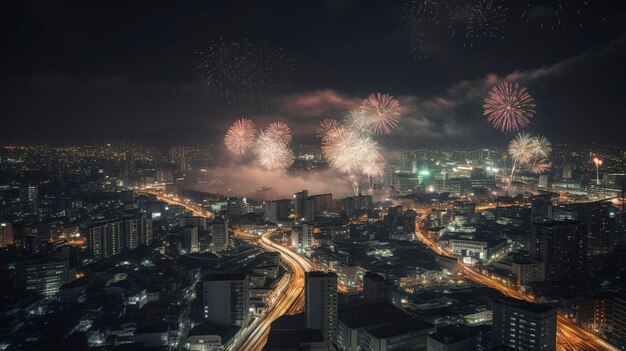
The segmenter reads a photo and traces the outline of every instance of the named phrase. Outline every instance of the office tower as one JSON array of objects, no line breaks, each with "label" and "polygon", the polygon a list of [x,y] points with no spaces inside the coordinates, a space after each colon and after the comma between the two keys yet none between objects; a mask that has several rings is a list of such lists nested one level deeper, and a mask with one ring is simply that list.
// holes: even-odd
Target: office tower
[{"label": "office tower", "polygon": [[13,231],[12,222],[6,221],[0,221],[0,248],[3,247],[13,244],[14,239],[14,235]]},{"label": "office tower", "polygon": [[372,303],[381,303],[386,301],[385,295],[386,288],[385,279],[380,275],[373,272],[366,272],[363,277],[363,297],[365,302]]},{"label": "office tower", "polygon": [[170,157],[171,155],[170,162],[177,164],[180,172],[185,172],[191,169],[189,162],[189,152],[188,147],[182,146],[174,146],[170,148]]},{"label": "office tower", "polygon": [[228,198],[227,203],[227,212],[229,217],[234,218],[243,216],[247,213],[246,198],[233,197],[232,198]]},{"label": "office tower", "polygon": [[187,253],[194,253],[199,251],[199,247],[198,228],[197,226],[186,226],[182,228],[182,249]]},{"label": "office tower", "polygon": [[307,272],[305,278],[305,299],[306,327],[310,329],[317,329],[321,330],[327,343],[332,344],[336,344],[337,329],[338,307],[337,284],[338,278],[336,274],[331,272],[326,273],[324,272],[314,271],[312,272]]},{"label": "office tower", "polygon": [[530,244],[530,250],[534,257],[545,264],[545,277],[546,281],[563,281],[580,279],[588,276],[587,241],[583,224],[577,221],[558,221],[550,220],[545,222],[535,223],[532,226]]},{"label": "office tower", "polygon": [[493,323],[492,332],[493,340],[495,345],[503,345],[516,350],[536,350],[547,351],[556,350],[557,311],[554,307],[508,298],[504,298],[493,304]]},{"label": "office tower", "polygon": [[292,226],[292,236],[291,236],[293,248],[300,252],[306,252],[310,250],[313,244],[313,236],[314,226],[310,223],[303,223],[301,226]]},{"label": "office tower", "polygon": [[212,253],[220,253],[228,248],[229,244],[229,233],[228,220],[220,217],[216,217],[211,223],[209,228],[212,239]]},{"label": "office tower", "polygon": [[472,329],[466,325],[450,325],[438,327],[436,332],[427,336],[427,351],[466,351],[479,349],[480,336],[478,331]]},{"label": "office tower", "polygon": [[299,220],[305,217],[306,213],[306,202],[308,198],[308,191],[306,190],[302,190],[302,191],[294,194],[294,206],[293,206],[296,217]]},{"label": "office tower", "polygon": [[45,297],[52,297],[58,292],[60,287],[69,281],[69,265],[67,260],[43,259],[37,259],[18,262],[16,266],[17,270],[18,286],[27,293],[35,293]]},{"label": "office tower", "polygon": [[264,216],[264,220],[274,223],[285,222],[290,221],[290,216],[292,212],[293,205],[291,199],[282,199],[280,200],[268,201],[264,202],[263,206]]},{"label": "office tower", "polygon": [[307,197],[305,208],[305,214],[304,216],[306,221],[312,221],[318,216],[328,211],[332,211],[333,207],[332,194],[320,194]]},{"label": "office tower", "polygon": [[107,220],[88,224],[87,231],[88,252],[95,261],[108,258],[121,253],[123,246],[123,221],[105,221]]},{"label": "office tower", "polygon": [[249,284],[249,277],[244,273],[233,273],[229,274],[206,274],[203,279],[204,318],[208,322],[223,326],[242,326],[249,312],[248,304]]}]

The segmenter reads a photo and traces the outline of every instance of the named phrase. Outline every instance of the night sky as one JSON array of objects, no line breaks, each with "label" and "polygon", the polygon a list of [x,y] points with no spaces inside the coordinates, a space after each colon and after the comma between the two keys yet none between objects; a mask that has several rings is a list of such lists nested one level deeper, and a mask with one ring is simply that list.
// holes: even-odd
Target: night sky
[{"label": "night sky", "polygon": [[[260,127],[270,120],[283,120],[293,128],[296,143],[314,143],[314,129],[322,117],[339,117],[371,92],[389,93],[399,98],[405,111],[400,126],[383,142],[403,146],[497,145],[512,137],[492,129],[482,115],[481,102],[489,88],[500,80],[516,81],[526,86],[537,102],[537,113],[527,131],[548,136],[555,143],[587,143],[595,141],[625,147],[624,133],[626,109],[626,1],[562,1],[567,6],[554,30],[540,23],[555,24],[550,8],[556,1],[504,0],[507,16],[498,38],[473,39],[470,44],[459,35],[453,36],[444,15],[423,34],[430,48],[426,59],[414,56],[404,1],[361,1],[351,0],[301,1],[41,1],[7,0],[0,5],[1,54],[0,113],[2,117],[1,140],[5,142],[75,142],[129,138],[166,143],[220,143],[227,126],[240,116],[253,117]],[[205,89],[196,70],[197,52],[221,37],[280,48],[293,61],[296,73],[285,95],[275,96],[269,107],[239,106]],[[521,14],[530,3],[531,9],[523,19]]]}]

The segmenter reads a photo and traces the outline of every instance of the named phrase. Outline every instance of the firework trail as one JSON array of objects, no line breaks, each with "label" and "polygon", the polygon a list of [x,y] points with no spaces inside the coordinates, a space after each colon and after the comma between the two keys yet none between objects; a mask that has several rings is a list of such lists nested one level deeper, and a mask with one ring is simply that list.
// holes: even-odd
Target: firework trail
[{"label": "firework trail", "polygon": [[256,140],[253,151],[257,158],[257,159],[261,166],[268,170],[286,169],[292,165],[294,161],[294,156],[293,151],[289,148],[287,144],[276,139],[271,135],[265,132],[261,132]]},{"label": "firework trail", "polygon": [[275,140],[281,142],[285,144],[289,144],[291,142],[292,136],[290,128],[284,123],[280,122],[272,122],[266,129],[265,133]]},{"label": "firework trail", "polygon": [[388,134],[391,130],[397,126],[401,115],[401,109],[398,100],[387,94],[371,94],[368,98],[364,100],[360,108],[370,122],[368,123],[372,132],[377,135]]},{"label": "firework trail", "polygon": [[509,132],[516,131],[528,125],[535,112],[535,107],[534,100],[524,87],[520,86],[516,83],[503,82],[493,87],[488,96],[484,101],[484,115],[489,117],[487,119],[495,128],[505,132]]},{"label": "firework trail", "polygon": [[253,147],[255,141],[256,129],[254,122],[249,119],[242,118],[235,121],[230,127],[227,132],[224,140],[226,146],[229,151],[237,155],[242,155],[244,154]]},{"label": "firework trail", "polygon": [[503,30],[504,24],[506,23],[508,10],[504,5],[503,0],[477,0],[470,3],[457,4],[456,8],[451,11],[449,27],[451,31],[451,37],[460,36],[464,41],[464,46],[468,46],[473,47],[475,42],[481,39],[504,39]]},{"label": "firework trail", "polygon": [[280,49],[265,43],[253,43],[245,39],[236,40],[225,38],[221,38],[209,42],[203,50],[196,51],[197,61],[196,69],[202,82],[210,93],[222,98],[231,104],[235,104],[239,107],[243,104],[265,104],[267,100],[288,90],[295,72],[293,61]]}]

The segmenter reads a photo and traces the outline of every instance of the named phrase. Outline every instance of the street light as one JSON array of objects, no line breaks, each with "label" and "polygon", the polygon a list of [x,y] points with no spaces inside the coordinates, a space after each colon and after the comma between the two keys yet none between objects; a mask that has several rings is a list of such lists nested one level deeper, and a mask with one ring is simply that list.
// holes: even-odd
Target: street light
[{"label": "street light", "polygon": [[594,161],[596,168],[596,179],[597,185],[600,185],[599,176],[599,166],[604,162],[596,157],[594,157],[593,161]]}]

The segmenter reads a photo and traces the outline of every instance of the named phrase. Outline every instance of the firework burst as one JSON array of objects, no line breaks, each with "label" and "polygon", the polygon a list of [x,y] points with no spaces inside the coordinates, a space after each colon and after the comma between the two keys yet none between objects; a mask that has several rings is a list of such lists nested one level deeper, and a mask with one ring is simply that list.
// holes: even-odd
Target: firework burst
[{"label": "firework burst", "polygon": [[509,132],[516,131],[528,125],[535,112],[535,107],[534,100],[530,95],[525,88],[520,86],[516,83],[503,82],[493,87],[488,96],[484,101],[484,115],[489,117],[487,119],[495,128],[505,132]]},{"label": "firework burst", "polygon": [[339,124],[336,119],[326,118],[325,119],[321,121],[319,126],[316,131],[318,137],[324,139],[331,133],[341,126]]},{"label": "firework burst", "polygon": [[401,115],[401,109],[398,100],[387,94],[372,94],[361,103],[361,110],[370,122],[366,124],[370,126],[372,132],[377,135],[388,134],[391,130],[397,126]]},{"label": "firework burst", "polygon": [[460,36],[464,41],[464,45],[473,47],[475,42],[481,39],[495,39],[499,38],[503,39],[504,35],[502,34],[504,25],[507,19],[508,8],[505,7],[502,0],[479,0],[473,3],[458,4],[456,8],[451,11],[449,28],[451,31],[451,37]]},{"label": "firework burst", "polygon": [[[582,18],[589,16],[582,16],[594,3],[598,3],[597,1],[581,0],[529,0],[521,16],[522,20],[532,25],[538,25],[540,29],[558,30],[564,32],[569,27],[573,27],[583,28]],[[606,18],[601,17],[602,20],[606,22]]]},{"label": "firework burst", "polygon": [[265,105],[267,101],[277,95],[288,91],[292,77],[296,75],[293,61],[280,49],[265,43],[253,43],[245,39],[236,40],[223,38],[209,42],[204,49],[196,51],[197,61],[196,69],[202,82],[211,94],[218,96],[239,107],[246,104]]},{"label": "firework burst", "polygon": [[266,129],[265,133],[275,140],[282,143],[287,144],[291,143],[292,136],[290,128],[284,123],[280,122],[272,122]]},{"label": "firework burst", "polygon": [[254,122],[249,119],[242,118],[235,121],[230,127],[227,132],[224,140],[226,146],[229,151],[237,155],[242,155],[244,154],[253,147],[255,141],[256,129]]},{"label": "firework burst", "polygon": [[511,174],[511,178],[512,180],[516,168],[525,169],[536,174],[542,174],[552,166],[548,159],[552,151],[551,144],[546,137],[538,136],[533,137],[525,133],[519,133],[509,144],[508,152],[514,162]]},{"label": "firework burst", "polygon": [[294,163],[294,156],[293,151],[289,148],[287,144],[276,139],[271,135],[265,132],[260,132],[256,142],[253,151],[256,156],[258,161],[261,166],[268,170],[286,169]]}]

